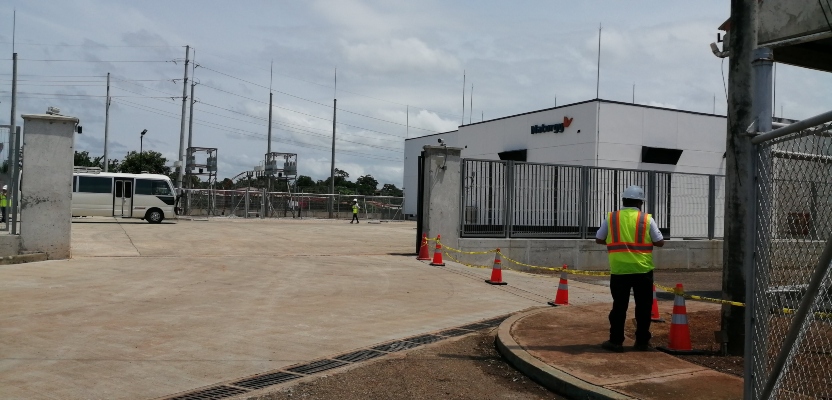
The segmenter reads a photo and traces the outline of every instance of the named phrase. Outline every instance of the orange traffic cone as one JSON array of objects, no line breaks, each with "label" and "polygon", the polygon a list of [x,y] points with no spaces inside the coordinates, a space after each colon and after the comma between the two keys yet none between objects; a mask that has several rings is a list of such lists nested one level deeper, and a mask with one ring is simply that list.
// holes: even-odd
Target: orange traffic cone
[{"label": "orange traffic cone", "polygon": [[684,294],[683,285],[680,283],[676,285],[676,293],[671,321],[668,345],[667,347],[660,347],[657,349],[673,354],[685,354],[700,353],[693,350],[692,347],[686,311],[685,300],[682,294]]},{"label": "orange traffic cone", "polygon": [[502,274],[501,261],[500,248],[496,248],[495,258],[492,270],[491,277],[489,280],[484,281],[492,285],[506,285],[507,283],[502,281]]},{"label": "orange traffic cone", "polygon": [[429,249],[428,245],[427,234],[423,234],[422,244],[421,245],[418,256],[417,255],[417,260],[430,260]]},{"label": "orange traffic cone", "polygon": [[564,264],[562,268],[562,271],[558,287],[554,301],[546,303],[553,306],[568,305],[568,285],[567,274],[566,270],[568,265]]},{"label": "orange traffic cone", "polygon": [[653,285],[653,299],[651,315],[651,320],[654,322],[665,322],[663,318],[661,316],[659,312],[656,293],[656,287],[657,286]]},{"label": "orange traffic cone", "polygon": [[445,266],[442,256],[442,249],[440,241],[441,239],[441,235],[437,235],[436,244],[435,250],[433,256],[433,261],[429,264],[432,266]]}]

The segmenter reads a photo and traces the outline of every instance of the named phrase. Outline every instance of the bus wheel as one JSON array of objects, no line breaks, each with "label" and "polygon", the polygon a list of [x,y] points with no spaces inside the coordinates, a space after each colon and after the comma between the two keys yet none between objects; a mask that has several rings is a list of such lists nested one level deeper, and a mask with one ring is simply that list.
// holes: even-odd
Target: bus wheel
[{"label": "bus wheel", "polygon": [[160,209],[156,208],[151,208],[153,209],[148,210],[146,214],[144,219],[148,221],[148,222],[152,224],[156,224],[161,223],[164,218],[164,214]]}]

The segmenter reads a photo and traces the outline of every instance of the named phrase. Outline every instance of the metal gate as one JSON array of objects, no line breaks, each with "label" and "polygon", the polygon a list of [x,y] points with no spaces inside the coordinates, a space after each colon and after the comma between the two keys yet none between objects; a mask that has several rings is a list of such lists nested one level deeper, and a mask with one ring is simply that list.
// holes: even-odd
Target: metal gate
[{"label": "metal gate", "polygon": [[746,364],[746,399],[832,399],[832,275],[830,261],[832,257],[832,126],[822,124],[780,137],[764,135],[754,140],[758,144],[756,162],[756,215],[754,260],[747,287],[749,295],[747,318],[748,324]]}]

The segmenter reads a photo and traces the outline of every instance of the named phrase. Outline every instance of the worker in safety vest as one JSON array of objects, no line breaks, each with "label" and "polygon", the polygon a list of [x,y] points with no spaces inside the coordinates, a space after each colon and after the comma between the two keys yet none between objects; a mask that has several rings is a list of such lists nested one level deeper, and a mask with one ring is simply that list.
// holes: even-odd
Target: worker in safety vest
[{"label": "worker in safety vest", "polygon": [[7,218],[8,195],[7,192],[7,185],[3,185],[2,190],[0,193],[0,209],[2,213],[2,219],[0,219],[0,223],[5,223]]},{"label": "worker in safety vest", "polygon": [[635,299],[636,339],[634,350],[645,351],[649,349],[654,265],[652,253],[654,246],[663,247],[664,239],[651,215],[641,211],[645,196],[642,187],[633,185],[625,189],[622,196],[622,209],[608,213],[596,235],[596,243],[607,246],[611,274],[610,289],[613,300],[612,310],[609,314],[610,328],[609,340],[601,344],[604,349],[617,352],[623,352],[624,330],[631,288]]},{"label": "worker in safety vest", "polygon": [[359,223],[358,218],[358,213],[360,208],[358,204],[358,200],[354,198],[352,205],[352,209],[353,215],[352,219],[350,223],[354,223],[352,222]]}]

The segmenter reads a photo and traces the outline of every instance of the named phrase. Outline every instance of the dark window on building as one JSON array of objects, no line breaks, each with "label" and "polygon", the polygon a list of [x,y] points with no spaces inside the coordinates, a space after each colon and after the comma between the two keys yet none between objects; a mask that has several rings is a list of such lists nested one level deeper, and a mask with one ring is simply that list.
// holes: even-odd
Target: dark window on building
[{"label": "dark window on building", "polygon": [[162,180],[136,179],[136,188],[135,193],[141,195],[155,195],[159,196],[161,195],[168,196],[173,195],[167,182]]},{"label": "dark window on building", "polygon": [[683,150],[642,146],[641,161],[645,163],[653,163],[660,164],[677,165]]},{"label": "dark window on building", "polygon": [[73,176],[73,192],[77,192],[78,191],[77,186],[77,177]]},{"label": "dark window on building", "polygon": [[78,192],[91,193],[112,193],[112,178],[106,177],[80,176],[78,178]]},{"label": "dark window on building", "polygon": [[527,161],[527,149],[520,150],[508,151],[498,153],[500,160],[507,160],[524,162]]}]

